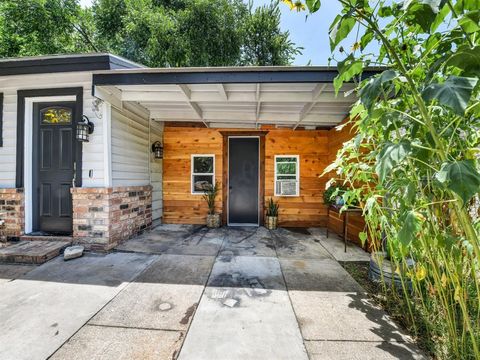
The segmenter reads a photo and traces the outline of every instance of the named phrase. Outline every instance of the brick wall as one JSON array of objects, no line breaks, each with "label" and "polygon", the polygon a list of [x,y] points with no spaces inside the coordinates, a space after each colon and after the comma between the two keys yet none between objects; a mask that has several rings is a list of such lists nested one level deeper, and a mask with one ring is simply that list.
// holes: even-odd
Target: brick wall
[{"label": "brick wall", "polygon": [[141,233],[152,226],[152,188],[148,186],[117,187],[109,188],[71,188],[73,204],[73,235],[75,243],[80,243],[93,250],[110,250],[119,243]]},{"label": "brick wall", "polygon": [[0,220],[3,220],[4,224],[0,226],[0,241],[15,240],[24,233],[24,194],[23,189],[9,188],[0,189]]}]

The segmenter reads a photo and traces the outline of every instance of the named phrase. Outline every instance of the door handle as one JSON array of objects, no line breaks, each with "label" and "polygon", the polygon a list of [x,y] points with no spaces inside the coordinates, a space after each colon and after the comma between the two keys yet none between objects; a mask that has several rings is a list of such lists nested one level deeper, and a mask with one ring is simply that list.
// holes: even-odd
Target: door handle
[{"label": "door handle", "polygon": [[232,190],[232,186],[229,186],[229,190]]}]

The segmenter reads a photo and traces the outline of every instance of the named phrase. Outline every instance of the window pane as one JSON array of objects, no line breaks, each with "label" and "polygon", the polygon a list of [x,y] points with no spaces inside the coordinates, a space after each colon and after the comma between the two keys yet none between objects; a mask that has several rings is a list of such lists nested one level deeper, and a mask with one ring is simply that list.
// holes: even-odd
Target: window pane
[{"label": "window pane", "polygon": [[295,175],[296,173],[296,163],[277,163],[277,174],[288,174]]},{"label": "window pane", "polygon": [[72,110],[68,108],[52,107],[51,108],[43,109],[41,112],[41,120],[42,124],[70,124],[72,120]]},{"label": "window pane", "polygon": [[193,178],[193,191],[196,192],[202,192],[202,193],[207,190],[212,186],[213,186],[213,175],[194,175]]},{"label": "window pane", "polygon": [[297,160],[297,158],[295,157],[277,157],[276,160],[278,162],[296,162]]},{"label": "window pane", "polygon": [[194,160],[194,173],[213,173],[213,161],[214,163],[213,157],[194,157],[193,162]]}]

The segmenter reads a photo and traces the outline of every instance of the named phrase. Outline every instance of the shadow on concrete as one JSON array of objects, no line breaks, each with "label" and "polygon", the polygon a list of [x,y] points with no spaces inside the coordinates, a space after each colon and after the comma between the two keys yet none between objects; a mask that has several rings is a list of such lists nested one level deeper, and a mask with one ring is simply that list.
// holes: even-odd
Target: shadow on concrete
[{"label": "shadow on concrete", "polygon": [[375,326],[369,329],[372,333],[384,340],[375,346],[395,358],[404,360],[426,358],[422,352],[411,347],[407,347],[404,345],[412,345],[412,343],[406,335],[406,333],[393,323],[386,315],[384,311],[373,304],[364,296],[360,294],[349,294],[347,295],[351,300],[349,307],[359,311]]}]

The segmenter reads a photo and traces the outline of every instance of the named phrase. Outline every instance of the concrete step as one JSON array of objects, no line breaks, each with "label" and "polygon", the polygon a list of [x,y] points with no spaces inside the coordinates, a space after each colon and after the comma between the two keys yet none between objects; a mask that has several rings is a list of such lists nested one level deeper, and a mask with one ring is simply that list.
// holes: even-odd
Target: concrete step
[{"label": "concrete step", "polygon": [[29,241],[23,240],[9,245],[0,249],[0,263],[14,263],[37,264],[42,264],[59,255],[67,246],[71,245],[71,241]]}]

